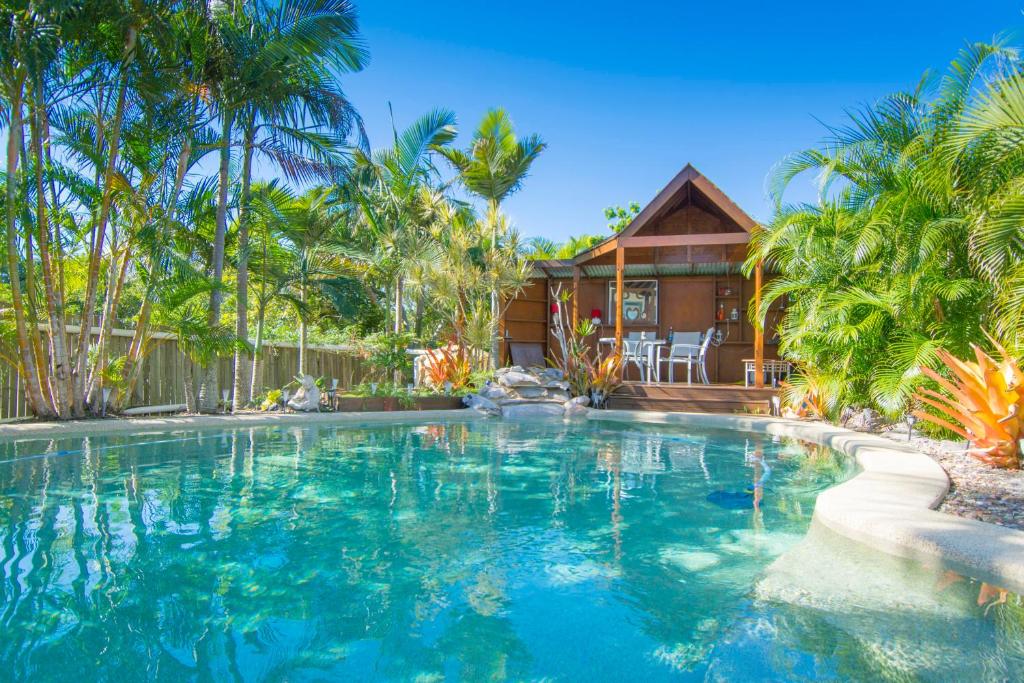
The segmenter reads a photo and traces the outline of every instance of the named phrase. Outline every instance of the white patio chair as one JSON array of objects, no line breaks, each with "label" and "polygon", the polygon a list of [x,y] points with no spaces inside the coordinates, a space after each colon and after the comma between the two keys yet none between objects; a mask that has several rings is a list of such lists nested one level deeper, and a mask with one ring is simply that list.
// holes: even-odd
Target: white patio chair
[{"label": "white patio chair", "polygon": [[695,358],[699,357],[701,336],[701,332],[679,332],[674,334],[672,343],[668,350],[668,355],[659,358],[659,365],[668,363],[668,382],[674,383],[674,368],[676,364],[685,364],[687,368],[687,383],[692,384],[692,370]]},{"label": "white patio chair", "polygon": [[642,342],[638,339],[629,339],[623,340],[623,361],[626,365],[631,364],[635,365],[638,369],[640,376],[640,380],[644,381],[648,367],[648,362]]}]

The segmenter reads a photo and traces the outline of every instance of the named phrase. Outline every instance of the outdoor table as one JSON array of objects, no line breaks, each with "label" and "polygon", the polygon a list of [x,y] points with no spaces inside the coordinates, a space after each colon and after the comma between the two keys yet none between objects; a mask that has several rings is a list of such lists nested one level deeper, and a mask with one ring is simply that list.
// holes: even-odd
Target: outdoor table
[{"label": "outdoor table", "polygon": [[[763,369],[766,381],[769,385],[774,386],[778,380],[788,377],[792,371],[792,365],[789,361],[766,359],[763,362]],[[755,359],[743,359],[745,370],[745,386],[748,387],[755,383]]]},{"label": "outdoor table", "polygon": [[[660,354],[660,347],[666,345],[667,341],[663,339],[643,339],[638,341],[641,345],[641,352],[646,354],[647,358],[647,375],[645,380],[646,384],[651,382],[651,371],[654,370],[655,378],[655,382],[660,382],[660,363],[658,362]],[[615,337],[605,337],[598,340],[599,344],[606,344],[612,347],[615,346]]]}]

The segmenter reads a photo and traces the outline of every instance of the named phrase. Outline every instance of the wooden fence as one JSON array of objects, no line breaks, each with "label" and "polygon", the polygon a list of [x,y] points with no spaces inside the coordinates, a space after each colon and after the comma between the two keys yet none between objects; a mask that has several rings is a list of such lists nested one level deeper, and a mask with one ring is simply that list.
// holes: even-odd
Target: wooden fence
[{"label": "wooden fence", "polygon": [[[133,394],[125,407],[150,406],[185,403],[183,378],[186,364],[192,362],[178,349],[176,337],[170,333],[152,333],[151,345]],[[313,376],[339,380],[339,388],[346,389],[356,386],[364,378],[365,366],[353,349],[342,345],[321,346],[309,345],[307,349],[307,364],[306,373]],[[282,342],[264,342],[263,388],[280,388],[292,381],[298,373],[298,344]],[[23,417],[28,414],[24,398],[24,387],[15,369],[4,363],[0,363],[0,419]],[[114,329],[110,342],[110,358],[116,358],[127,353],[134,331],[125,329]],[[232,384],[233,358],[223,358],[218,363],[219,389],[230,388]],[[69,341],[76,344],[78,326],[68,326]],[[93,327],[94,339],[98,337],[99,328]],[[198,368],[194,368],[197,382],[199,378]]]}]

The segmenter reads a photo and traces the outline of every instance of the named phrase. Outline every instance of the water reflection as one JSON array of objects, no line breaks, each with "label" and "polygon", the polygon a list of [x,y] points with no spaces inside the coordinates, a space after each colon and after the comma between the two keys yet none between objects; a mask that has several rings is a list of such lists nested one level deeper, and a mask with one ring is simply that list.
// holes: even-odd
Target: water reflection
[{"label": "water reflection", "polygon": [[[785,551],[798,548],[818,490],[849,475],[848,466],[830,451],[810,452],[798,445],[729,434],[663,434],[641,427],[485,422],[361,428],[271,429],[6,444],[0,450],[0,669],[15,680],[95,677],[263,680],[501,678],[604,679],[698,677],[729,671],[766,676],[873,670],[861,653],[835,646],[852,627],[834,623],[822,606],[802,604],[772,589],[771,576],[785,576],[786,566],[774,566],[752,595],[756,579]],[[749,489],[749,506],[729,508],[708,501],[715,490],[742,494]],[[1008,595],[981,624],[991,629],[1020,603]],[[1011,655],[998,652],[1003,671]]]}]

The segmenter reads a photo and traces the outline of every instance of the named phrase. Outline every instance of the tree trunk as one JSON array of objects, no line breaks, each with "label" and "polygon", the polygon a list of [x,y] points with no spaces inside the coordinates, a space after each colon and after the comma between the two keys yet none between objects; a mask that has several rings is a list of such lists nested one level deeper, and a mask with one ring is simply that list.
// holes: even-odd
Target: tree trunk
[{"label": "tree trunk", "polygon": [[[236,301],[236,319],[235,334],[240,341],[248,341],[248,327],[247,322],[248,308],[249,205],[251,198],[251,167],[255,129],[254,125],[250,122],[244,134],[241,187],[239,207],[238,261],[237,272]],[[236,349],[234,362],[232,410],[237,411],[245,407],[251,400],[251,395],[246,392],[250,386],[246,376],[250,366],[248,354],[244,347],[240,346]]]},{"label": "tree trunk", "polygon": [[6,240],[8,269],[15,320],[19,359],[21,363],[27,403],[30,411],[38,417],[56,417],[56,411],[44,398],[41,382],[28,331],[24,301],[21,288],[16,220],[18,193],[17,170],[23,129],[22,114],[22,82],[10,91],[10,123],[8,129],[6,200]]},{"label": "tree trunk", "polygon": [[[110,274],[108,288],[108,295],[106,299],[100,325],[100,334],[97,344],[96,359],[89,378],[87,395],[89,404],[94,406],[94,412],[103,412],[101,396],[104,382],[103,375],[107,368],[109,357],[109,352],[108,348],[112,334],[113,326],[131,258],[131,247],[130,243],[125,246],[123,255],[119,264],[113,252],[111,257]],[[99,399],[101,404],[96,405]]]},{"label": "tree trunk", "polygon": [[136,32],[135,28],[129,28],[126,35],[125,46],[126,61],[122,68],[114,117],[111,128],[108,156],[103,178],[103,187],[100,210],[95,229],[95,237],[89,259],[83,310],[82,331],[79,337],[75,362],[73,414],[78,417],[84,415],[86,371],[96,293],[98,288],[99,270],[102,259],[106,227],[109,218],[113,192],[113,181],[118,159],[122,125],[128,86],[128,70],[134,55]]},{"label": "tree trunk", "polygon": [[[490,366],[492,370],[497,369],[498,365],[499,331],[499,297],[497,281],[495,281],[492,287],[491,296],[491,333]],[[490,209],[491,233],[491,249],[493,253],[497,248],[496,240],[497,234],[497,227],[499,206],[497,202],[492,201]]]},{"label": "tree trunk", "polygon": [[43,117],[44,99],[37,95],[38,100],[34,107],[34,115],[31,120],[32,142],[32,151],[35,159],[37,203],[37,222],[39,234],[39,248],[44,284],[49,327],[51,382],[54,391],[55,407],[58,417],[66,420],[70,415],[72,396],[71,367],[65,325],[63,290],[56,278],[54,264],[49,250],[50,232],[43,175],[43,168],[46,161],[43,152],[44,145],[41,138],[48,133]]},{"label": "tree trunk", "polygon": [[250,397],[255,397],[262,391],[263,357],[263,343],[265,312],[265,304],[261,298],[257,315],[257,327],[252,360],[252,368],[249,393]]},{"label": "tree trunk", "polygon": [[305,302],[306,304],[306,287],[305,276],[303,276],[300,285],[300,301],[303,305],[303,310],[300,311],[299,318],[299,364],[298,373],[299,377],[304,377],[306,370],[306,350],[308,334],[306,319]]},{"label": "tree trunk", "polygon": [[[133,394],[144,360],[142,353],[153,305],[153,301],[161,278],[154,263],[159,253],[151,260],[150,279],[138,314],[133,337],[126,358],[124,369],[126,384],[124,392],[118,399],[119,404]],[[163,229],[165,237],[176,213],[177,203],[188,167],[192,145],[191,131],[194,118],[194,112],[178,158],[174,186],[167,202],[165,224]]]},{"label": "tree trunk", "polygon": [[186,412],[195,414],[199,412],[195,391],[194,383],[193,364],[192,360],[186,356],[184,360],[183,375],[184,390],[186,403]]},{"label": "tree trunk", "polygon": [[[394,333],[396,337],[402,333],[403,325],[403,301],[404,279],[400,274],[396,281],[395,296],[395,310]],[[402,371],[396,368],[393,373],[393,381],[396,387],[402,382]]]},{"label": "tree trunk", "polygon": [[[212,260],[212,277],[214,288],[210,296],[208,323],[211,329],[220,325],[225,242],[227,226],[227,207],[229,183],[231,136],[234,114],[230,110],[223,113],[219,176],[218,199],[216,214],[216,224]],[[219,359],[214,357],[203,370],[203,378],[198,398],[200,410],[216,411],[218,399],[218,369]]]}]

